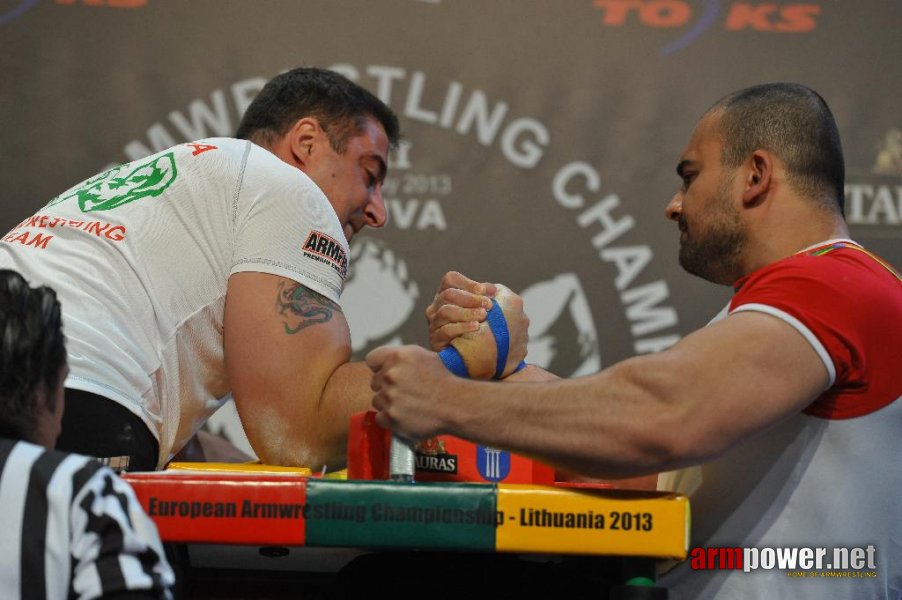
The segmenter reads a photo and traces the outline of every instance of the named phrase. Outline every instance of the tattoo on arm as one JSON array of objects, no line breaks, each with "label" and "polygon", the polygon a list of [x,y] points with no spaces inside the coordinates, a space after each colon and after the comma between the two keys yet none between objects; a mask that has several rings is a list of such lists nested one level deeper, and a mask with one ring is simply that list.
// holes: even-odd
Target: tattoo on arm
[{"label": "tattoo on arm", "polygon": [[285,318],[284,326],[286,334],[294,334],[308,327],[328,322],[336,311],[341,312],[340,306],[318,293],[296,282],[287,282],[283,281],[278,284],[276,306],[279,313]]}]

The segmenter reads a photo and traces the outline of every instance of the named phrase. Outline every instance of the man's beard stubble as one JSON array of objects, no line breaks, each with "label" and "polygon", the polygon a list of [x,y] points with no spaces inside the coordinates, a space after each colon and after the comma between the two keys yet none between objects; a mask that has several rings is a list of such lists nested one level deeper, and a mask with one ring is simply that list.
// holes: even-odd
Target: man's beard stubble
[{"label": "man's beard stubble", "polygon": [[709,281],[725,285],[731,285],[743,275],[739,261],[747,237],[738,215],[731,207],[729,200],[729,188],[731,180],[722,183],[718,190],[718,196],[714,204],[716,208],[708,214],[709,224],[706,235],[700,238],[694,238],[684,215],[680,216],[679,222],[680,230],[687,232],[685,241],[681,241],[679,256],[679,263],[688,272]]}]

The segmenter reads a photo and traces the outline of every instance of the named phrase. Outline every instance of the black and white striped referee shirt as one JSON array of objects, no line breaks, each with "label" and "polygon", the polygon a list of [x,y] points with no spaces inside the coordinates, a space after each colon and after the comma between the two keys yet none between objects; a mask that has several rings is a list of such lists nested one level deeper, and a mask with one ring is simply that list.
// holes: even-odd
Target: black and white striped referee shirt
[{"label": "black and white striped referee shirt", "polygon": [[156,527],[142,509],[131,488],[108,468],[85,456],[52,451],[30,443],[0,438],[0,596],[4,599],[88,599],[131,590],[148,592],[151,597],[170,598],[175,576],[165,557]]}]

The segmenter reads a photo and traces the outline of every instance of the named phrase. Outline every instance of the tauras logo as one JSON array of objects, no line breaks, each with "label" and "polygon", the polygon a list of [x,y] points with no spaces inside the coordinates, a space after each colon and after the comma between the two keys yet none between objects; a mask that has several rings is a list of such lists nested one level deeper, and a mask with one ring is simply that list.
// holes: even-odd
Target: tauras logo
[{"label": "tauras logo", "polygon": [[456,474],[458,457],[450,454],[426,455],[416,454],[416,468],[418,471]]},{"label": "tauras logo", "polygon": [[458,455],[448,454],[445,450],[444,442],[437,438],[431,438],[418,443],[415,448],[416,458],[416,468],[418,471],[456,474],[458,465]]},{"label": "tauras logo", "polygon": [[311,231],[303,247],[305,255],[312,255],[326,259],[341,276],[343,280],[346,276],[348,265],[348,260],[347,255],[340,243],[333,238],[321,232],[315,231]]}]

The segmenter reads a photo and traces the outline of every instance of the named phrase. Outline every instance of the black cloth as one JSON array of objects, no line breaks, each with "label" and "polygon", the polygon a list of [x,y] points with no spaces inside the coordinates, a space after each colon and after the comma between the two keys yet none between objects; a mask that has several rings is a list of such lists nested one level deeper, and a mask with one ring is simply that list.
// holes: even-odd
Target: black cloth
[{"label": "black cloth", "polygon": [[[127,471],[146,471],[155,470],[158,462],[159,445],[148,427],[140,418],[118,403],[105,397],[88,392],[65,388],[65,406],[62,422],[62,431],[55,446],[57,450],[80,453],[102,459],[112,457],[129,456]],[[109,464],[118,471],[116,464]]]}]

